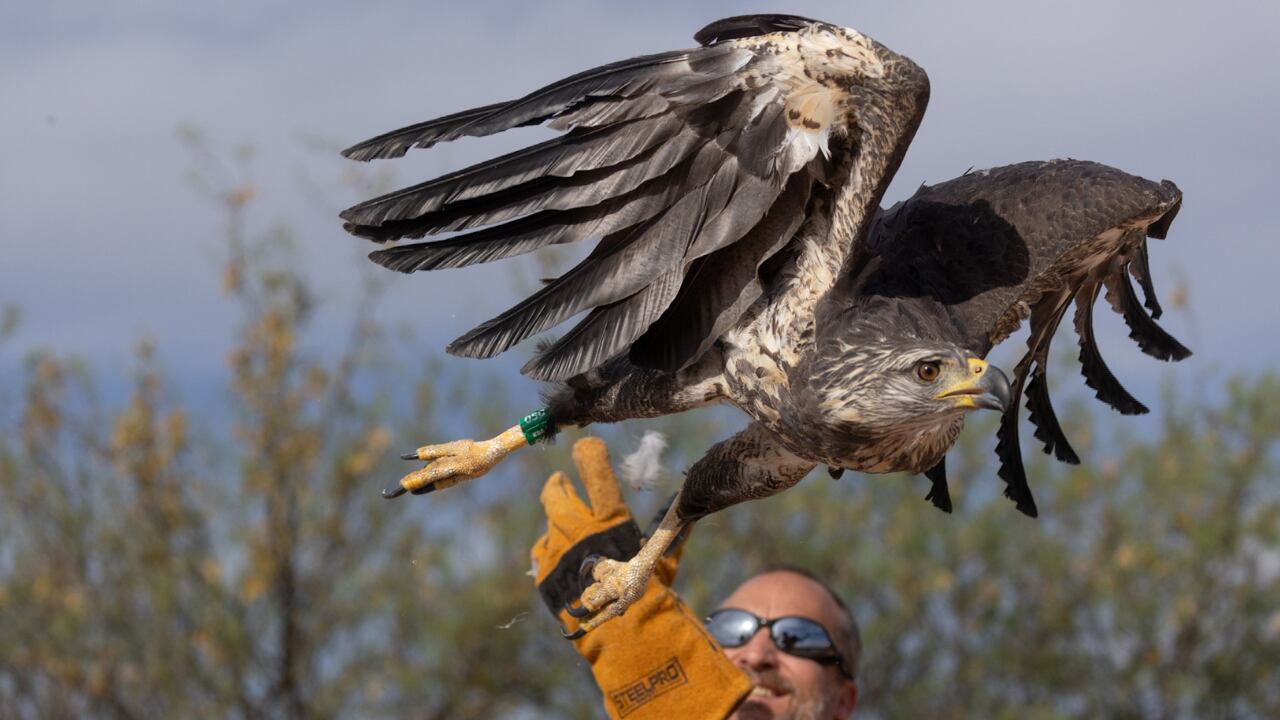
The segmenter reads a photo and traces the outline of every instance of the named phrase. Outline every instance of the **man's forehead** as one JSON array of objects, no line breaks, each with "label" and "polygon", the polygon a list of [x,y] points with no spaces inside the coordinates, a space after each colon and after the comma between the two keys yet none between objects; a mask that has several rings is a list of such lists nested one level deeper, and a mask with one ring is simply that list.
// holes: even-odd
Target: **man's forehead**
[{"label": "man's forehead", "polygon": [[819,583],[802,575],[787,571],[774,571],[752,577],[741,585],[721,603],[721,607],[732,607],[744,609],[765,618],[774,618],[791,615],[799,615],[817,620],[834,632],[841,624],[841,612],[824,587]]}]

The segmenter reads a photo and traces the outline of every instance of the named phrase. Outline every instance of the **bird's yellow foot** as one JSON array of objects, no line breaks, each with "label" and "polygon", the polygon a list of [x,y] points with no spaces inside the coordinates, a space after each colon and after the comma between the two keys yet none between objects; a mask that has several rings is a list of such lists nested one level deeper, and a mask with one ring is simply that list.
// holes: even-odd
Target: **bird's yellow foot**
[{"label": "bird's yellow foot", "polygon": [[411,453],[402,454],[403,459],[428,461],[428,466],[404,476],[396,487],[383,491],[383,497],[394,498],[408,492],[423,494],[447,488],[484,475],[513,451],[528,444],[525,433],[518,424],[492,439],[482,441],[460,440],[442,444],[424,446]]},{"label": "bird's yellow foot", "polygon": [[595,565],[588,569],[595,582],[586,588],[580,597],[580,606],[566,606],[569,615],[582,619],[576,631],[565,636],[570,639],[579,638],[609,620],[622,615],[631,605],[643,595],[656,564],[645,557],[643,551],[627,563],[610,559],[599,559],[589,558],[587,562]]},{"label": "bird's yellow foot", "polygon": [[581,619],[578,629],[572,633],[565,633],[565,637],[571,640],[579,638],[611,619],[621,615],[644,594],[647,584],[663,554],[670,548],[687,524],[678,517],[679,498],[678,494],[667,509],[662,520],[635,556],[627,562],[589,557],[583,564],[582,574],[589,572],[594,582],[581,593],[579,606],[566,605],[566,611],[570,616]]}]

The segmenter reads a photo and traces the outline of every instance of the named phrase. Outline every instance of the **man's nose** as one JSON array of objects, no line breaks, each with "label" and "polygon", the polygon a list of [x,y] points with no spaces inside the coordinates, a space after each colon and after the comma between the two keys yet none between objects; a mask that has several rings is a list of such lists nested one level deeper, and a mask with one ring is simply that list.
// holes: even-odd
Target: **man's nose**
[{"label": "man's nose", "polygon": [[754,634],[750,640],[739,648],[732,659],[736,665],[754,670],[762,670],[771,669],[777,666],[776,648],[767,630],[762,628]]}]

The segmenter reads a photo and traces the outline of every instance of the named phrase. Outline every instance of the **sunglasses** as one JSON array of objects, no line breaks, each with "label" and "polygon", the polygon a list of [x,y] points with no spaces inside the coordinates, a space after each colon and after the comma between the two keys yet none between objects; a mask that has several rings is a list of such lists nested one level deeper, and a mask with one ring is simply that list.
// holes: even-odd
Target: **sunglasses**
[{"label": "sunglasses", "polygon": [[833,664],[844,677],[852,680],[852,675],[826,629],[814,620],[799,616],[787,616],[766,620],[745,610],[734,608],[724,608],[716,611],[706,618],[705,625],[712,636],[723,648],[736,648],[745,645],[762,628],[768,628],[773,642],[779,650],[790,655],[815,661],[824,665]]}]

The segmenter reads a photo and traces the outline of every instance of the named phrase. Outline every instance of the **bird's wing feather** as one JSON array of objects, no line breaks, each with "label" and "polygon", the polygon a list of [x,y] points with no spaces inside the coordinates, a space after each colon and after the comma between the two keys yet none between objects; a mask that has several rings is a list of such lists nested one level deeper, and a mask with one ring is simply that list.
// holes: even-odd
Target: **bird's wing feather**
[{"label": "bird's wing feather", "polygon": [[[855,32],[795,17],[770,15],[733,18],[713,24],[697,35],[702,47],[641,57],[586,71],[514,100],[456,114],[382,135],[344,151],[358,160],[401,156],[411,148],[543,122],[564,133],[549,141],[354,206],[342,214],[349,232],[381,242],[466,230],[464,235],[375,251],[372,260],[402,272],[466,266],[591,237],[602,238],[589,257],[527,299],[449,344],[451,354],[487,358],[585,311],[583,321],[524,367],[526,374],[543,380],[563,380],[628,351],[645,335],[634,356],[652,367],[675,369],[692,361],[759,296],[757,268],[788,243],[811,210],[811,194],[857,147],[857,132],[851,132],[850,88],[882,71],[871,41]],[[666,312],[673,302],[698,314],[695,322],[683,323]],[[677,351],[653,352],[653,348],[677,339]],[[705,298],[714,304],[706,309],[691,304]]]},{"label": "bird's wing feather", "polygon": [[1032,378],[1026,390],[1030,419],[1046,449],[1065,462],[1079,461],[1063,434],[1049,400],[1046,369],[1050,340],[1073,302],[1084,378],[1100,399],[1126,415],[1146,412],[1146,408],[1126,391],[1103,362],[1093,334],[1092,310],[1102,289],[1112,307],[1125,318],[1133,338],[1145,353],[1164,360],[1181,360],[1191,353],[1165,332],[1143,308],[1128,277],[1134,274],[1144,289],[1147,308],[1159,313],[1147,261],[1147,238],[1163,238],[1181,203],[1181,193],[1171,181],[1152,182],[1097,163],[1070,160],[1026,163],[967,174],[953,180],[924,188],[883,214],[870,244],[888,269],[870,292],[894,295],[933,296],[944,305],[968,348],[982,357],[1029,318],[1028,352],[1013,370],[1012,402],[1001,422],[998,450],[1008,494],[1028,515],[1036,512],[1021,460],[1016,421],[1024,382]]}]

